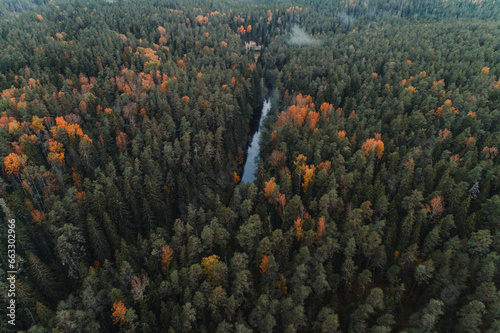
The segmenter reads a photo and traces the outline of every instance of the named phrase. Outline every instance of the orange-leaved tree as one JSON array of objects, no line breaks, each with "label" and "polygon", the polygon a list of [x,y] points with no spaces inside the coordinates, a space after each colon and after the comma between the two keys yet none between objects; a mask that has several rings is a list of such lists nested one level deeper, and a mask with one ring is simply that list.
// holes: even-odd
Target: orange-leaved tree
[{"label": "orange-leaved tree", "polygon": [[64,160],[65,154],[64,156],[65,149],[63,148],[63,144],[53,139],[49,139],[49,154],[47,155],[47,159],[49,163],[57,164],[62,165],[64,164]]},{"label": "orange-leaved tree", "polygon": [[315,238],[318,239],[321,237],[326,229],[326,220],[325,216],[323,216],[319,218],[317,225],[317,230],[315,234]]},{"label": "orange-leaved tree", "polygon": [[305,166],[304,171],[303,181],[302,185],[303,187],[303,191],[306,192],[309,185],[313,183],[314,183],[315,176],[315,172],[316,168],[313,164],[312,166]]},{"label": "orange-leaved tree", "polygon": [[449,160],[454,162],[458,165],[460,164],[461,160],[460,155],[458,154],[456,154],[452,156],[449,159]]},{"label": "orange-leaved tree", "polygon": [[437,196],[430,201],[431,215],[434,216],[439,214],[444,211],[444,200],[442,196]]},{"label": "orange-leaved tree", "polygon": [[127,149],[127,138],[128,138],[127,134],[123,132],[119,132],[117,136],[116,137],[116,142],[119,152],[122,153],[126,151]]},{"label": "orange-leaved tree", "polygon": [[378,158],[379,159],[381,159],[383,155],[384,151],[384,144],[382,140],[378,138],[377,137],[381,136],[376,134],[376,138],[371,138],[367,139],[363,144],[362,147],[364,150],[365,155],[369,156],[374,152]]},{"label": "orange-leaved tree", "polygon": [[268,160],[270,165],[275,169],[279,169],[278,168],[281,164],[283,162],[286,160],[286,156],[283,152],[275,150],[274,150],[270,156]]},{"label": "orange-leaved tree", "polygon": [[112,319],[114,324],[121,325],[124,321],[127,310],[127,309],[123,303],[124,302],[119,301],[114,303],[112,309]]},{"label": "orange-leaved tree", "polygon": [[325,170],[326,170],[327,173],[331,173],[332,169],[332,165],[331,161],[324,161],[320,163],[316,168],[318,171]]},{"label": "orange-leaved tree", "polygon": [[266,198],[271,198],[271,195],[272,197],[276,185],[274,176],[269,181],[265,182],[265,186],[264,190]]},{"label": "orange-leaved tree", "polygon": [[161,249],[161,267],[163,272],[166,272],[168,268],[173,257],[173,253],[174,253],[173,249],[168,245],[164,245]]},{"label": "orange-leaved tree", "polygon": [[294,222],[294,227],[297,240],[301,241],[304,236],[304,232],[302,228],[303,226],[303,221],[299,216]]},{"label": "orange-leaved tree", "polygon": [[448,113],[452,113],[459,114],[459,110],[452,106],[452,101],[449,99],[447,99],[442,106],[437,108],[434,114],[435,118],[437,118],[443,115]]},{"label": "orange-leaved tree", "polygon": [[238,184],[240,182],[241,178],[235,171],[233,174],[233,182],[234,184]]},{"label": "orange-leaved tree", "polygon": [[320,112],[322,115],[324,114],[328,115],[331,111],[333,109],[333,105],[325,102],[320,106]]},{"label": "orange-leaved tree", "polygon": [[281,290],[285,296],[289,296],[286,281],[286,279],[282,273],[280,276],[280,278],[276,283],[277,286],[279,290]]},{"label": "orange-leaved tree", "polygon": [[449,129],[445,128],[444,130],[439,130],[439,135],[440,141],[443,141],[447,136],[451,134],[451,131]]},{"label": "orange-leaved tree", "polygon": [[269,256],[265,255],[264,255],[261,260],[261,262],[259,266],[261,273],[266,274],[268,273],[268,268],[266,266],[269,261]]},{"label": "orange-leaved tree", "polygon": [[275,199],[275,204],[278,210],[279,215],[282,216],[284,212],[286,204],[286,198],[285,194],[279,194],[279,192]]},{"label": "orange-leaved tree", "polygon": [[485,153],[486,158],[491,162],[496,156],[498,153],[498,149],[495,147],[491,147],[485,146],[482,151],[484,153]]},{"label": "orange-leaved tree", "polygon": [[310,123],[310,128],[315,130],[317,122],[319,121],[320,115],[318,112],[310,111],[307,115],[307,121],[311,122]]},{"label": "orange-leaved tree", "polygon": [[7,175],[19,175],[26,162],[26,157],[23,155],[19,155],[15,153],[10,153],[9,155],[4,158],[4,165]]}]

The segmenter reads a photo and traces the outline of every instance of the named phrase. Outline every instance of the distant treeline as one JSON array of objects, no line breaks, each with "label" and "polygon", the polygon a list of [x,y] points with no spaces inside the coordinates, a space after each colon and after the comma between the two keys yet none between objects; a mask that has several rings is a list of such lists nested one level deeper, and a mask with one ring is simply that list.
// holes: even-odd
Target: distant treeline
[{"label": "distant treeline", "polygon": [[49,0],[4,0],[0,2],[0,16],[15,14],[31,10],[39,6],[49,3]]}]

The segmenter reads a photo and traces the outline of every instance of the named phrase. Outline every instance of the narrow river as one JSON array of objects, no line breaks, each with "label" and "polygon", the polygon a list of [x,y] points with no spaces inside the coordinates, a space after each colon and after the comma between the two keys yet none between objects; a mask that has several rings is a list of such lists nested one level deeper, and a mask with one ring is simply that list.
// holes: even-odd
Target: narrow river
[{"label": "narrow river", "polygon": [[262,125],[263,121],[266,117],[270,110],[271,106],[271,102],[269,98],[264,101],[264,102],[260,119],[257,132],[253,136],[250,147],[248,149],[246,162],[244,168],[242,179],[242,182],[252,182],[255,180],[259,157],[260,147],[260,138],[262,129]]}]

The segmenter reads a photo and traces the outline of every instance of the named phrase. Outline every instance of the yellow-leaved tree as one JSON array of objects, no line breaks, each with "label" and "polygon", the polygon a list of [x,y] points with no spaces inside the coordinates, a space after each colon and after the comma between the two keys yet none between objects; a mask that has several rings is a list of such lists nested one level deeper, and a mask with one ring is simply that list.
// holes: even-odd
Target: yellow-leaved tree
[{"label": "yellow-leaved tree", "polygon": [[208,257],[203,258],[201,262],[201,265],[203,269],[203,273],[206,277],[208,281],[209,282],[213,285],[215,285],[214,272],[215,265],[220,262],[220,257],[214,254]]}]

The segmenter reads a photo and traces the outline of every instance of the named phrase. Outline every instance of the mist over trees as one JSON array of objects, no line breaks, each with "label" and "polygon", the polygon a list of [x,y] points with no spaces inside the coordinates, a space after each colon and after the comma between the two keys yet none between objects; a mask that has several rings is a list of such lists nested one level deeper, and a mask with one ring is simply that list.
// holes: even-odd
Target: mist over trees
[{"label": "mist over trees", "polygon": [[[500,6],[493,1],[297,1],[168,1],[31,1],[11,0],[0,3],[0,219],[16,218],[16,331],[30,332],[498,332],[500,328],[499,255],[500,237],[500,110]],[[271,99],[272,109],[263,123],[257,177],[253,183],[241,182],[248,144],[265,97]],[[6,318],[7,257],[1,256],[2,317]],[[244,49],[253,40],[262,50]],[[1,236],[0,248],[5,252],[8,238]],[[0,235],[7,234],[7,224],[2,222]],[[2,319],[1,330],[13,329]]]},{"label": "mist over trees", "polygon": [[307,35],[307,32],[302,28],[297,25],[293,25],[295,26],[292,26],[289,40],[286,42],[290,45],[297,45],[301,46],[312,45],[321,45],[321,41],[314,39]]}]

